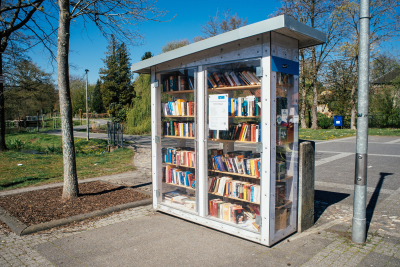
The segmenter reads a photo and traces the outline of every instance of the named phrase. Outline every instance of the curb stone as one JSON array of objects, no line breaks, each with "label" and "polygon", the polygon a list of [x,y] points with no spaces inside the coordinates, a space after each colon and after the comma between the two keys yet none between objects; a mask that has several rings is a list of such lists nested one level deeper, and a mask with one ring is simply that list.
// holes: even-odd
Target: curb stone
[{"label": "curb stone", "polygon": [[21,236],[22,231],[28,227],[28,226],[14,217],[7,211],[1,207],[0,208],[0,221],[1,221],[8,225],[13,232],[20,236]]},{"label": "curb stone", "polygon": [[82,221],[87,219],[105,215],[123,210],[147,205],[152,204],[152,198],[147,199],[123,204],[122,204],[104,209],[74,216],[62,219],[52,221],[30,226],[28,226],[23,223],[16,218],[11,216],[7,211],[0,207],[0,220],[7,224],[11,229],[15,233],[19,236],[27,235],[30,234],[60,226],[75,222]]}]

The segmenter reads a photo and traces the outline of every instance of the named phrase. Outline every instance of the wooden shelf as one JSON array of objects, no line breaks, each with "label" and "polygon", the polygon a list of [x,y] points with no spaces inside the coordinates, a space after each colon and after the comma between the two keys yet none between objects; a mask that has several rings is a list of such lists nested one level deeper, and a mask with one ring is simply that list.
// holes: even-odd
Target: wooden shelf
[{"label": "wooden shelf", "polygon": [[291,204],[292,204],[292,201],[287,200],[284,205],[282,205],[274,208],[277,209],[282,209],[286,207]]},{"label": "wooden shelf", "polygon": [[208,139],[208,141],[227,143],[233,142],[236,143],[242,143],[253,144],[257,144],[257,142],[247,141],[230,140],[216,139]]},{"label": "wooden shelf", "polygon": [[164,137],[168,138],[181,139],[194,139],[194,137],[187,137],[173,136],[161,136]]},{"label": "wooden shelf", "polygon": [[163,164],[170,165],[178,167],[192,168],[196,168],[194,167],[192,167],[184,165],[180,165],[169,163],[163,162]]},{"label": "wooden shelf", "polygon": [[174,91],[163,92],[161,93],[171,94],[169,95],[183,94],[194,93],[194,90],[184,90],[182,91]]},{"label": "wooden shelf", "polygon": [[276,182],[284,182],[285,181],[293,178],[293,176],[285,175],[285,178],[284,179],[276,180]]},{"label": "wooden shelf", "polygon": [[248,86],[236,86],[226,87],[208,88],[209,93],[210,92],[218,92],[227,91],[244,90],[254,90],[261,89],[261,85],[252,85]]},{"label": "wooden shelf", "polygon": [[276,84],[276,87],[286,87],[286,88],[294,86],[294,84]]},{"label": "wooden shelf", "polygon": [[262,116],[229,116],[229,118],[259,118]]},{"label": "wooden shelf", "polygon": [[243,199],[231,197],[225,196],[223,196],[217,193],[209,192],[207,193],[218,196],[225,198],[230,198],[228,199],[236,200],[240,201],[254,204],[259,205],[260,205],[260,203],[248,201]]},{"label": "wooden shelf", "polygon": [[218,173],[232,175],[239,176],[243,177],[256,179],[260,179],[260,177],[248,175],[246,174],[242,174],[230,172],[218,171],[209,169],[208,171],[210,171]]},{"label": "wooden shelf", "polygon": [[174,186],[188,189],[195,190],[195,188],[192,188],[187,186],[176,184],[171,183],[163,182],[163,184]]},{"label": "wooden shelf", "polygon": [[188,116],[174,115],[165,115],[161,117],[168,118],[192,118],[196,117],[194,115],[192,116]]}]

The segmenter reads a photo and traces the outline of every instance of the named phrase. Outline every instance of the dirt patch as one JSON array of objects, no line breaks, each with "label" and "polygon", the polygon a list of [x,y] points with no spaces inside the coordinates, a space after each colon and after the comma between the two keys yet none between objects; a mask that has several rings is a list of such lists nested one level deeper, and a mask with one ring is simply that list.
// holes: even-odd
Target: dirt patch
[{"label": "dirt patch", "polygon": [[1,197],[0,200],[0,206],[7,210],[10,214],[29,226],[41,223],[73,216],[107,208],[121,204],[137,201],[150,198],[150,196],[136,191],[124,186],[117,186],[99,182],[84,183],[79,185],[80,196],[77,199],[67,200],[61,198],[62,192],[62,187],[53,188],[42,190],[37,190],[29,192]]},{"label": "dirt patch", "polygon": [[0,231],[6,234],[11,233],[12,231],[7,224],[1,221],[0,222]]},{"label": "dirt patch", "polygon": [[337,230],[333,230],[329,229],[328,231],[332,232],[333,233],[337,234],[341,237],[345,239],[345,241],[349,242],[353,242],[351,240],[351,232],[346,232]]},{"label": "dirt patch", "polygon": [[35,138],[28,141],[32,143],[39,139],[40,138]]}]

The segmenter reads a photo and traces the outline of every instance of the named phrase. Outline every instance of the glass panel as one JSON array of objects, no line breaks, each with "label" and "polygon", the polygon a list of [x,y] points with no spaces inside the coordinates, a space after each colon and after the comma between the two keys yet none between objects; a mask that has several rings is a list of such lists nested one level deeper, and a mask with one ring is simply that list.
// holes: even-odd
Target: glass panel
[{"label": "glass panel", "polygon": [[162,203],[177,208],[184,209],[190,211],[197,211],[196,176],[196,152],[194,142],[196,135],[196,131],[195,110],[197,106],[194,93],[196,89],[196,72],[193,68],[184,70],[174,71],[157,74],[157,78],[160,82],[161,94],[162,119],[160,127],[162,127],[161,151],[162,155],[162,171],[163,175],[161,193],[162,191]]},{"label": "glass panel", "polygon": [[297,145],[298,141],[298,94],[297,87],[294,86],[294,75],[276,72],[276,150],[275,205],[275,232],[285,229],[296,223],[295,218],[292,213],[295,203],[294,183],[297,178],[297,169],[295,165],[298,155]]},{"label": "glass panel", "polygon": [[[259,232],[260,228],[256,223],[256,216],[260,215],[260,171],[261,158],[260,153],[256,153],[256,145],[260,138],[260,119],[261,109],[260,105],[261,89],[261,81],[256,75],[256,67],[260,67],[260,60],[257,59],[210,66],[206,68],[205,76],[208,93],[207,101],[208,121],[207,128],[209,132],[208,139],[208,175],[207,179],[208,201],[208,217],[247,230]],[[226,99],[227,110],[220,112],[218,99]],[[226,127],[224,121],[228,121]],[[220,124],[216,123],[220,120]]]}]

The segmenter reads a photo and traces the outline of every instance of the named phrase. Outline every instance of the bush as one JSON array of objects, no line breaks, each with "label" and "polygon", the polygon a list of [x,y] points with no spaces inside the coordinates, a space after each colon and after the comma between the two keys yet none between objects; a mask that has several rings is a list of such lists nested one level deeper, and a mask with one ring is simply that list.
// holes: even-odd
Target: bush
[{"label": "bush", "polygon": [[327,129],[331,127],[333,124],[333,118],[323,117],[321,117],[318,121],[318,127],[323,129]]},{"label": "bush", "polygon": [[9,149],[13,149],[18,150],[23,148],[25,144],[24,143],[22,140],[15,138],[16,139],[11,139],[8,141],[7,141],[6,145]]}]

